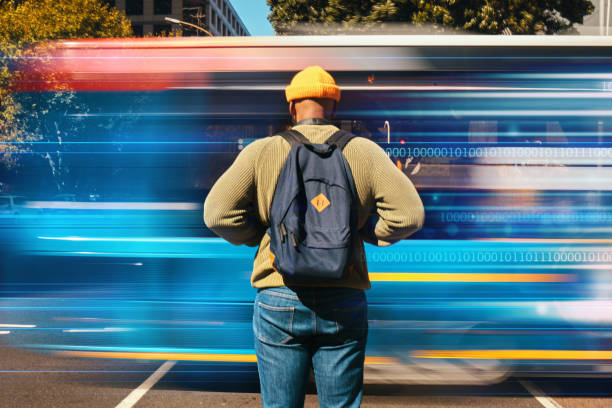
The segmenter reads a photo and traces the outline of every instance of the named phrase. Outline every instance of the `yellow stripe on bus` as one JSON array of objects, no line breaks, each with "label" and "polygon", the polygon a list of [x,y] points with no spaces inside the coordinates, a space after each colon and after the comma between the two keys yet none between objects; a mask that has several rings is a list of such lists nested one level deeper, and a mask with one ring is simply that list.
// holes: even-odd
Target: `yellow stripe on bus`
[{"label": "yellow stripe on bus", "polygon": [[256,362],[256,356],[249,354],[216,354],[194,353],[174,353],[152,352],[118,352],[78,351],[59,351],[54,354],[62,356],[71,357],[101,358],[116,359],[132,359],[155,360],[174,360],[189,361],[232,362]]},{"label": "yellow stripe on bus", "polygon": [[418,350],[411,353],[412,358],[445,359],[491,359],[504,360],[508,359],[513,360],[612,360],[612,350]]},{"label": "yellow stripe on bus", "polygon": [[[69,351],[65,350],[55,352],[56,355],[67,357],[101,358],[114,359],[131,359],[154,360],[196,361],[219,362],[228,362],[255,363],[257,360],[256,356],[251,354],[216,354],[194,353],[174,353],[152,352],[123,352],[89,351]],[[374,365],[394,364],[398,361],[394,358],[388,357],[365,356],[365,364]]]},{"label": "yellow stripe on bus", "polygon": [[[612,350],[416,350],[411,353],[411,357],[427,359],[485,359],[508,360],[612,360]],[[87,351],[56,351],[56,355],[72,357],[119,359],[162,360],[189,361],[256,363],[257,359],[255,355],[249,354],[220,354],[186,353],[138,352],[109,352]],[[365,365],[387,365],[400,363],[397,359],[389,357],[366,356]]]},{"label": "yellow stripe on bus", "polygon": [[385,282],[524,282],[541,282],[545,283],[556,282],[571,282],[576,281],[576,276],[572,274],[542,274],[520,273],[388,273],[382,272],[380,273],[369,273],[370,281]]}]

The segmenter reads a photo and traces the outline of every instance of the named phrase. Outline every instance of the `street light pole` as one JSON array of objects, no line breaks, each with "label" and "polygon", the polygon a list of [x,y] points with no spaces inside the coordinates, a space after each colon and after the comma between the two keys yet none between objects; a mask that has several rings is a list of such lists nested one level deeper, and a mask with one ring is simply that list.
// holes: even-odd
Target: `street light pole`
[{"label": "street light pole", "polygon": [[600,35],[603,36],[604,34],[604,15],[605,9],[604,0],[600,0],[599,5],[599,17]]},{"label": "street light pole", "polygon": [[172,23],[179,24],[187,25],[202,31],[208,35],[209,36],[214,36],[210,32],[201,27],[197,25],[169,17],[165,17],[165,20]]},{"label": "street light pole", "polygon": [[608,8],[606,11],[606,35],[610,35],[610,0],[608,0]]}]

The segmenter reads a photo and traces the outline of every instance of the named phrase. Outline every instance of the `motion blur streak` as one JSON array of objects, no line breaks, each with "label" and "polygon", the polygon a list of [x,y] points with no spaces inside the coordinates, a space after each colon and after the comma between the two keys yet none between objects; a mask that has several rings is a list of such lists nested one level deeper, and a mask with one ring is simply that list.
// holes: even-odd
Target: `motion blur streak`
[{"label": "motion blur streak", "polygon": [[577,276],[570,274],[536,274],[514,273],[382,273],[369,273],[370,281],[405,282],[569,282],[577,280]]},{"label": "motion blur streak", "polygon": [[97,210],[165,210],[184,211],[201,209],[202,205],[195,203],[164,203],[160,202],[156,203],[152,202],[65,202],[43,201],[32,201],[23,206],[27,208],[54,209]]},{"label": "motion blur streak", "polygon": [[[430,110],[424,112],[420,110],[404,110],[400,111],[394,111],[388,112],[390,115],[408,117],[439,117],[450,116],[487,117],[541,117],[545,118],[568,117],[593,117],[612,116],[612,110],[585,110],[581,111],[571,110]],[[357,117],[366,117],[376,115],[376,112],[368,111],[349,111],[348,113]]]},{"label": "motion blur streak", "polygon": [[510,375],[602,374],[600,359],[610,366],[612,305],[612,37],[532,36],[362,36],[319,37],[107,39],[58,42],[38,60],[28,60],[13,95],[24,106],[37,106],[32,133],[41,139],[11,144],[18,166],[0,169],[0,332],[9,345],[82,357],[202,361],[197,365],[213,371],[254,364],[252,321],[255,290],[249,284],[256,248],[228,244],[203,227],[202,204],[215,181],[246,147],[291,125],[282,91],[297,70],[317,64],[332,72],[343,93],[334,124],[377,144],[418,188],[426,210],[425,226],[412,237],[387,248],[364,245],[372,287],[368,292],[368,327],[366,382],[463,384],[499,382]]},{"label": "motion blur streak", "polygon": [[483,238],[474,240],[480,241],[503,242],[514,242],[537,243],[547,243],[588,244],[612,244],[612,239],[558,239],[548,238],[544,239],[538,238]]},{"label": "motion blur streak", "polygon": [[[96,352],[74,351],[57,351],[53,353],[60,356],[71,357],[102,358],[119,359],[167,360],[184,361],[230,362],[235,363],[254,363],[258,360],[254,354],[207,354],[185,353],[166,353],[144,352]],[[365,364],[370,365],[378,365],[395,364],[399,362],[395,358],[366,356]]]},{"label": "motion blur streak", "polygon": [[166,353],[144,352],[94,352],[58,351],[54,353],[61,356],[72,357],[103,358],[122,359],[164,360],[191,361],[227,362],[253,363],[256,362],[256,356],[253,354],[203,354],[181,353]]},{"label": "motion blur streak", "polygon": [[450,359],[488,359],[511,360],[612,360],[612,350],[416,350],[411,353],[412,357],[417,358]]},{"label": "motion blur streak", "polygon": [[131,329],[127,328],[104,328],[102,329],[67,329],[63,330],[64,332],[71,333],[83,333],[90,332],[94,333],[98,332],[102,333],[103,332],[111,332],[128,331]]}]

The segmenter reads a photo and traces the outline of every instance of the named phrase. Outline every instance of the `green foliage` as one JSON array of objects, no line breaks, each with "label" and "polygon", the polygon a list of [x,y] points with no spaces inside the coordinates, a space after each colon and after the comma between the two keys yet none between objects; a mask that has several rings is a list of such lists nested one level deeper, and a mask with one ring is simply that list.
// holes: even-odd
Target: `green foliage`
[{"label": "green foliage", "polygon": [[4,2],[0,7],[0,39],[4,42],[8,42],[16,46],[31,44],[45,40],[79,38],[96,38],[129,36],[131,32],[130,23],[119,11],[98,0],[27,0],[17,4],[13,1]]},{"label": "green foliage", "polygon": [[[53,133],[57,138],[74,129],[50,129],[58,125],[49,116],[51,112],[66,110],[74,106],[74,95],[69,92],[58,92],[43,96],[21,95],[11,93],[12,84],[19,78],[20,70],[25,67],[33,68],[34,61],[40,64],[41,60],[30,60],[29,57],[42,57],[53,47],[45,41],[62,39],[85,38],[124,37],[132,35],[130,23],[122,13],[99,0],[24,0],[19,2],[12,0],[0,0],[0,150],[4,152],[17,151],[15,143],[26,143],[42,139],[44,135]],[[6,165],[15,164],[15,158],[5,153],[2,160]]]},{"label": "green foliage", "polygon": [[543,33],[550,34],[571,29],[574,23],[583,23],[583,17],[593,12],[594,6],[590,0],[313,0],[266,0],[272,11],[268,17],[277,34],[292,34],[302,32],[322,33],[336,30],[351,29],[351,31],[384,29],[387,23],[400,23],[412,25],[431,25],[435,31],[458,30],[489,34],[501,34],[506,28],[515,34],[530,34]]}]

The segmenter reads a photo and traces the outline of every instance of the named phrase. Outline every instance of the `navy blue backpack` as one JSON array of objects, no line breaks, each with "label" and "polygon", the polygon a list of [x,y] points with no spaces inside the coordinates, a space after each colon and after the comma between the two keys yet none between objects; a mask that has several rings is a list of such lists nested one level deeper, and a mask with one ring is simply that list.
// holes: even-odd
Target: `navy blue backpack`
[{"label": "navy blue backpack", "polygon": [[354,240],[357,236],[357,195],[351,171],[342,153],[342,149],[354,135],[343,131],[338,131],[323,144],[312,144],[300,133],[292,129],[280,134],[290,143],[291,149],[278,178],[270,212],[270,227],[267,231],[271,239],[270,247],[273,266],[289,283],[323,283],[341,279],[351,259]]}]

